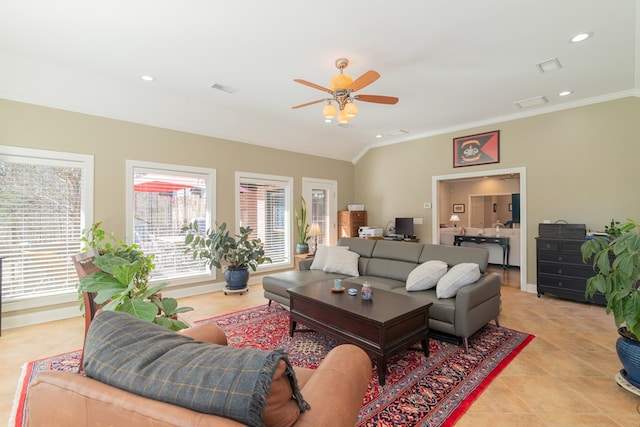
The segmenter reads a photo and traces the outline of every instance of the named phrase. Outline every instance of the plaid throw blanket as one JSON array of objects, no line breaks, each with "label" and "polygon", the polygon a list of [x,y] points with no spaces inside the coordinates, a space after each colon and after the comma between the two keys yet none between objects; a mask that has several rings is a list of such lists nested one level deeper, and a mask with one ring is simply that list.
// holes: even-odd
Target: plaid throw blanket
[{"label": "plaid throw blanket", "polygon": [[250,426],[263,427],[262,414],[266,404],[266,396],[269,392],[274,371],[279,361],[284,359],[295,397],[302,411],[310,409],[300,393],[290,362],[282,350],[271,351],[232,348],[195,341],[159,326],[123,313],[106,311],[95,318],[90,327],[85,345],[84,368],[87,376],[121,389],[153,399],[189,408],[200,412],[219,415]]}]

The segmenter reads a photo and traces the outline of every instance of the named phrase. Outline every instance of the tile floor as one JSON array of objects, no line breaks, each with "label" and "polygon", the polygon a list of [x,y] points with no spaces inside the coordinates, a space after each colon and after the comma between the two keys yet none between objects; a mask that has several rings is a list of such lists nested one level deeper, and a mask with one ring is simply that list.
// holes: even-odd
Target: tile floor
[{"label": "tile floor", "polygon": [[[519,290],[519,271],[495,269],[503,276],[501,326],[531,333],[537,336],[489,386],[458,422],[457,426],[573,426],[627,426],[640,427],[640,398],[618,387],[613,376],[620,368],[615,351],[616,332],[612,317],[606,315],[601,307],[561,300],[549,296],[537,297]],[[5,330],[0,338],[0,425],[7,425],[19,375],[24,362],[81,348],[83,333],[83,319],[79,317],[35,326]],[[184,316],[189,320],[200,319],[265,303],[260,285],[256,285],[245,295],[225,295],[221,292],[182,299],[180,305],[191,306],[196,309]]]}]

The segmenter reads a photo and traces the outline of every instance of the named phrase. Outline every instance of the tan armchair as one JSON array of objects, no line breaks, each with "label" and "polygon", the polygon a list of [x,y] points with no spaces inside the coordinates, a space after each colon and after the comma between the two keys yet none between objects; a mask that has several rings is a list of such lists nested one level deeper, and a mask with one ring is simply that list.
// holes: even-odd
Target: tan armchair
[{"label": "tan armchair", "polygon": [[[28,389],[26,427],[95,427],[109,425],[134,427],[138,426],[157,427],[182,426],[242,426],[238,422],[217,416],[200,413],[185,408],[139,396],[78,374],[50,371],[44,371],[37,374]],[[371,361],[364,351],[354,345],[339,345],[331,351],[316,370],[293,367],[303,396],[312,409],[302,412],[293,425],[297,427],[354,427],[371,375]],[[215,324],[208,323],[185,330],[185,335],[209,342],[226,344],[226,335]]]}]

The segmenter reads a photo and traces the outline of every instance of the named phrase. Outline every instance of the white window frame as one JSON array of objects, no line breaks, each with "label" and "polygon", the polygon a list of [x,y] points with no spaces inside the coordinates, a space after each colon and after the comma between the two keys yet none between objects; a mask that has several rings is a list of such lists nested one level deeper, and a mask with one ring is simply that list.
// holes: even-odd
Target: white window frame
[{"label": "white window frame", "polygon": [[[126,236],[125,241],[129,244],[133,243],[134,217],[133,219],[134,196],[134,169],[138,168],[151,170],[155,172],[171,174],[172,173],[195,174],[206,176],[207,184],[206,217],[206,229],[216,222],[216,169],[162,163],[131,160],[126,160]],[[211,281],[216,279],[216,268],[197,274],[187,274],[174,277],[158,279],[152,279],[151,283],[165,282],[169,283],[168,289],[174,286],[194,283],[204,281]]]},{"label": "white window frame", "polygon": [[[82,169],[84,184],[81,190],[81,229],[87,228],[87,224],[93,223],[94,177],[94,156],[82,154],[0,145],[0,157],[9,161],[33,164],[43,164],[68,166]],[[49,307],[59,313],[58,305],[78,302],[77,292],[76,290],[54,294],[11,299],[2,301],[2,311],[7,313],[17,311]],[[11,321],[9,327],[14,324],[19,325],[23,323],[27,324],[50,320],[50,316],[58,318],[56,314],[50,315],[46,314],[27,314],[18,316],[15,322]]]},{"label": "white window frame", "polygon": [[284,261],[280,263],[265,263],[257,267],[259,272],[265,272],[278,269],[289,268],[293,266],[293,223],[292,219],[293,203],[292,205],[293,195],[293,179],[292,177],[244,172],[236,172],[235,177],[235,206],[236,218],[235,216],[236,231],[238,234],[241,215],[240,214],[240,183],[244,180],[250,180],[257,183],[266,184],[276,182],[282,184],[285,188],[285,200],[286,205],[285,212],[285,252]]}]

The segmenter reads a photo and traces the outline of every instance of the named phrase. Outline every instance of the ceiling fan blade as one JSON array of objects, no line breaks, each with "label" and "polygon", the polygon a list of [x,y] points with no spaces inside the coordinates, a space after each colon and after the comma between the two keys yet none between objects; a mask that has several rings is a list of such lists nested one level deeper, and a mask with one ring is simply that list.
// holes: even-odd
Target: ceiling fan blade
[{"label": "ceiling fan blade", "polygon": [[329,89],[310,82],[300,79],[294,79],[295,82],[314,88],[328,93],[333,95],[333,92]]},{"label": "ceiling fan blade", "polygon": [[352,82],[348,89],[354,92],[367,86],[372,83],[380,77],[380,74],[373,70],[369,70]]},{"label": "ceiling fan blade", "polygon": [[399,98],[395,97],[376,95],[356,95],[354,98],[360,101],[376,103],[387,104],[396,104],[399,100]]},{"label": "ceiling fan blade", "polygon": [[319,103],[328,100],[326,99],[321,99],[317,100],[309,102],[291,107],[293,109],[295,109],[311,105]]}]

